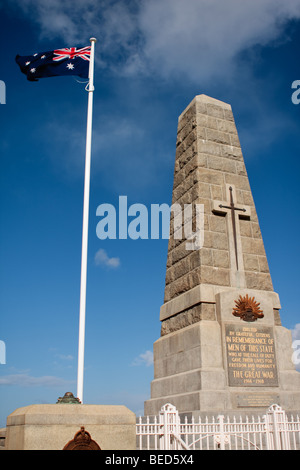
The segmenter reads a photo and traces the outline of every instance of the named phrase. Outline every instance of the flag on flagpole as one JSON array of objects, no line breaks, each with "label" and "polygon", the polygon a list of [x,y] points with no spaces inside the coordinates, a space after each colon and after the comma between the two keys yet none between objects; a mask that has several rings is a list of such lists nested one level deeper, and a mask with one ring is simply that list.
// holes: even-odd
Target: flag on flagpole
[{"label": "flag on flagpole", "polygon": [[28,81],[38,81],[39,78],[43,78],[55,76],[61,76],[76,75],[85,78],[89,78],[89,67],[91,50],[91,46],[80,48],[75,47],[59,49],[52,51],[37,53],[27,56],[23,56],[17,55],[15,59],[21,70],[27,77]]},{"label": "flag on flagpole", "polygon": [[78,351],[77,398],[83,403],[84,350],[85,340],[86,287],[87,279],[88,226],[89,216],[90,169],[91,165],[92,112],[93,106],[94,78],[94,62],[96,38],[90,38],[91,46],[80,48],[65,48],[47,52],[34,54],[30,56],[21,56],[17,55],[15,59],[21,70],[27,77],[28,81],[36,81],[40,78],[56,76],[61,76],[76,75],[90,80],[85,88],[88,93],[87,129],[86,138],[85,175],[84,190],[83,219],[82,242],[81,274],[80,291],[79,334]]}]

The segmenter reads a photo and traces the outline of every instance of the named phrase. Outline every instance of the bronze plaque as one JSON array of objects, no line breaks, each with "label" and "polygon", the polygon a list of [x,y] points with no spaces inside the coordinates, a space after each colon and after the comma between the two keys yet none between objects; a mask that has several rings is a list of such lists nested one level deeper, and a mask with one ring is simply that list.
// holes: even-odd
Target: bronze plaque
[{"label": "bronze plaque", "polygon": [[265,326],[252,326],[232,324],[225,324],[225,339],[227,359],[228,375],[229,386],[254,387],[273,387],[278,386],[278,380],[276,359],[273,328]]}]

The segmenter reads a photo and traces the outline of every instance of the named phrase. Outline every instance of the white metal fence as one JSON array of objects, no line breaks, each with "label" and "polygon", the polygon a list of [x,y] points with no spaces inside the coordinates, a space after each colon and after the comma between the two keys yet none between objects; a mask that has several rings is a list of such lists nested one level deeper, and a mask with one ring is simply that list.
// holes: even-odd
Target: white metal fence
[{"label": "white metal fence", "polygon": [[161,409],[159,416],[151,417],[140,417],[137,421],[137,449],[142,450],[261,450],[300,450],[300,421],[299,416],[288,416],[280,406],[275,404],[271,406],[263,416],[231,418],[220,415],[215,418],[200,420],[193,419],[189,423],[186,416],[182,423],[177,408],[170,404],[166,404]]}]

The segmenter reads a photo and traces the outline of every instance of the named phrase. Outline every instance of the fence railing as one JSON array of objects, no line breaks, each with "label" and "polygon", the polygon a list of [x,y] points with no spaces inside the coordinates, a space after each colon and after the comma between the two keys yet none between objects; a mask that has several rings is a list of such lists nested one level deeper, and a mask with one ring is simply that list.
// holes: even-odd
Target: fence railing
[{"label": "fence railing", "polygon": [[166,404],[161,409],[159,416],[151,417],[140,417],[137,421],[137,449],[142,450],[256,450],[300,450],[300,420],[298,415],[288,417],[284,410],[278,405],[272,405],[263,416],[231,418],[220,415],[216,417],[195,420],[193,417],[189,423],[187,417],[181,421],[178,411],[172,404]]}]

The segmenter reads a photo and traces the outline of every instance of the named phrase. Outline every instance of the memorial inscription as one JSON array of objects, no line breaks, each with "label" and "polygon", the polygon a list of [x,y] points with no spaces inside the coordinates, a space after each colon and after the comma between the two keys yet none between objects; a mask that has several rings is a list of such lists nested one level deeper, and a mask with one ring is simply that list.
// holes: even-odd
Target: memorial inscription
[{"label": "memorial inscription", "polygon": [[275,394],[268,393],[264,392],[266,393],[254,393],[239,395],[237,397],[237,406],[240,407],[253,407],[257,408],[261,407],[263,408],[267,408],[273,404],[276,403],[280,403],[280,398],[278,394],[274,395]]},{"label": "memorial inscription", "polygon": [[228,377],[229,386],[256,387],[273,387],[278,386],[278,380],[275,351],[274,338],[272,327],[262,326],[243,326],[232,324],[225,324],[225,339],[227,359]]}]

